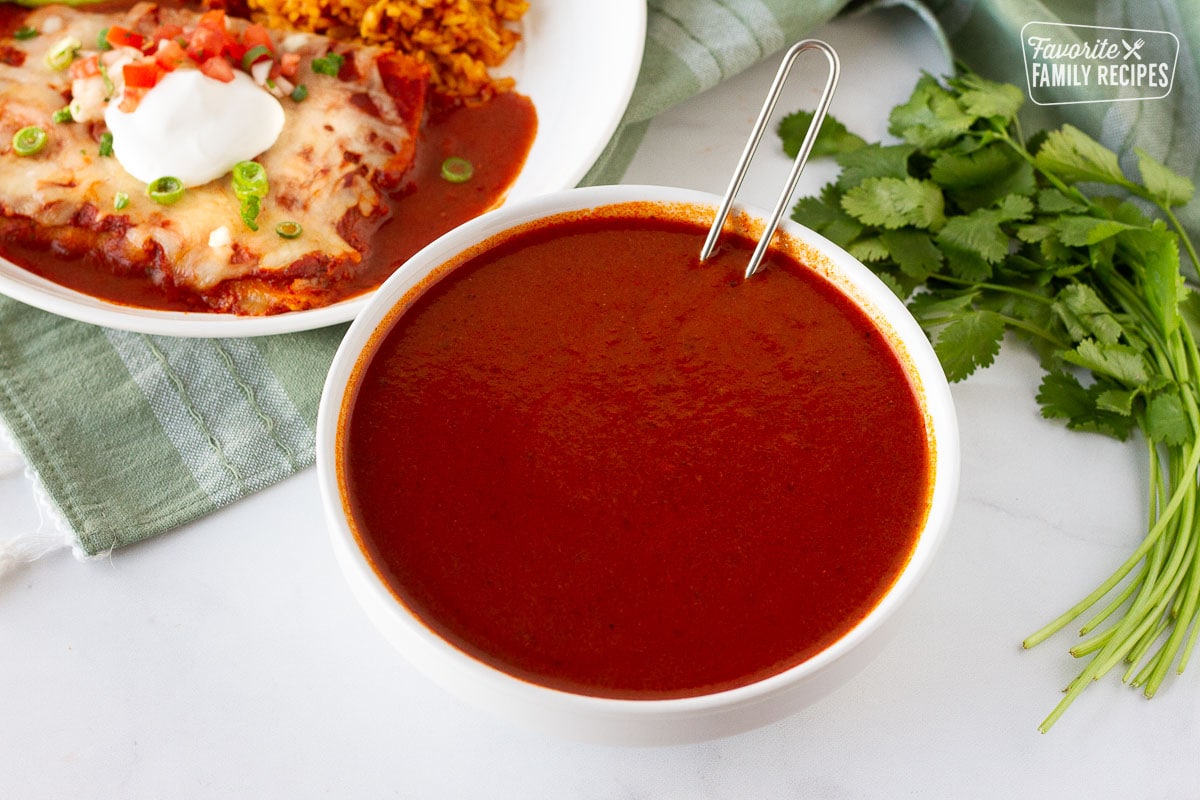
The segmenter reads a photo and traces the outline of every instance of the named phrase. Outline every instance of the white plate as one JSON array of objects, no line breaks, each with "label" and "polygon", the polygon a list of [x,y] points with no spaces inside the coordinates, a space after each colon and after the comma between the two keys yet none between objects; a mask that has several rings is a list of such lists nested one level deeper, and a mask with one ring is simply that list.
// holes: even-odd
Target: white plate
[{"label": "white plate", "polygon": [[[505,72],[516,77],[518,90],[532,99],[538,114],[537,134],[525,166],[508,194],[508,201],[523,200],[576,185],[598,157],[616,129],[632,93],[641,62],[646,22],[646,4],[641,0],[611,0],[602,4],[586,0],[542,0],[534,2],[522,20],[523,44],[510,56]],[[151,334],[202,337],[256,336],[312,329],[354,319],[372,293],[318,309],[261,317],[248,317],[200,312],[170,312],[128,307],[93,298],[38,277],[0,258],[0,293],[62,316],[107,327]]]}]

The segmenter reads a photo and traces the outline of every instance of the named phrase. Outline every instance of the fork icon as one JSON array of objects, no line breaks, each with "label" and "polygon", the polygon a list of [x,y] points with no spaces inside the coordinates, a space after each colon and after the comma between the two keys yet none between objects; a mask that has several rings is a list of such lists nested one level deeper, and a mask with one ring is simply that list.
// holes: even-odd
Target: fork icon
[{"label": "fork icon", "polygon": [[1138,52],[1145,43],[1144,39],[1139,38],[1131,45],[1123,39],[1120,41],[1126,50],[1123,59],[1127,60],[1132,56],[1139,60],[1143,60],[1139,52]]}]

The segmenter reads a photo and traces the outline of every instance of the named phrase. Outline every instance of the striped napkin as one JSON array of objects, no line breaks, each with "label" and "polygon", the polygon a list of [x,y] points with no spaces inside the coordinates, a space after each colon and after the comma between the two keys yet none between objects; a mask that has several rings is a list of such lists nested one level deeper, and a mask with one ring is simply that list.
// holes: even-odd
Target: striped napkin
[{"label": "striped napkin", "polygon": [[[310,466],[314,459],[313,431],[321,382],[346,326],[258,339],[188,340],[116,332],[54,317],[0,297],[0,415],[81,554],[94,555],[170,530]],[[959,58],[988,77],[1026,85],[1020,29],[1031,21],[1175,32],[1180,47],[1174,84],[1168,97],[1149,101],[1028,107],[1031,129],[1068,121],[1092,133],[1131,161],[1138,147],[1200,182],[1200,61],[1192,48],[1200,41],[1200,30],[1182,17],[1184,4],[1161,0],[1138,3],[1096,3],[1092,0],[1056,0],[1052,5],[1019,0],[939,0],[859,3],[831,0],[650,0],[646,48],[638,84],[620,129],[583,183],[618,182],[655,114],[710,87],[805,36],[838,13],[890,5],[906,5],[929,20]],[[1179,215],[1192,232],[1200,232],[1200,203],[1194,202]]]}]

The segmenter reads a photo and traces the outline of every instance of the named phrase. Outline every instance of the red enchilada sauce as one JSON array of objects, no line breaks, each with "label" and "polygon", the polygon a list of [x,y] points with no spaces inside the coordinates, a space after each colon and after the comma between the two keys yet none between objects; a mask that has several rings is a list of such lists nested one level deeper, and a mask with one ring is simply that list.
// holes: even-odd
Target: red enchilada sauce
[{"label": "red enchilada sauce", "polygon": [[597,696],[647,699],[689,696],[743,685],[802,662],[838,638],[871,610],[905,567],[929,508],[932,446],[912,383],[885,336],[827,280],[779,253],[749,282],[739,276],[751,253],[751,241],[728,241],[703,265],[697,257],[705,231],[689,221],[598,217],[555,219],[474,256],[427,289],[376,343],[377,350],[359,369],[352,408],[342,416],[343,495],[362,545],[393,592],[433,630],[478,659],[537,684]]}]

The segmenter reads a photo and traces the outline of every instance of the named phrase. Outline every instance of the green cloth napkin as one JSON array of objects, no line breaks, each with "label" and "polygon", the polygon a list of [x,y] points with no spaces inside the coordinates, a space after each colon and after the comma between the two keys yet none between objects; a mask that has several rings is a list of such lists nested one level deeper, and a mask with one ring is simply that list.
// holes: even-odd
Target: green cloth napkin
[{"label": "green cloth napkin", "polygon": [[[80,552],[92,555],[153,536],[197,518],[313,464],[313,427],[324,374],[346,326],[258,339],[190,340],[123,333],[61,319],[0,297],[0,415],[74,535]],[[1031,127],[1049,127],[1069,120],[1120,152],[1131,172],[1137,146],[1200,182],[1200,67],[1194,47],[1200,40],[1200,15],[1184,15],[1183,4],[1158,0],[1136,4],[1064,0],[1050,4],[1025,0],[942,0],[852,3],[830,0],[650,0],[645,56],[636,90],[620,128],[583,183],[618,182],[653,116],[679,101],[707,89],[808,34],[840,12],[864,11],[883,5],[906,5],[924,16],[951,45],[956,56],[988,77],[1026,84],[1019,32],[1030,21],[1170,31],[1179,36],[1180,48],[1174,88],[1164,100],[1027,108]],[[1193,202],[1180,214],[1190,231],[1200,232],[1200,203]]]},{"label": "green cloth napkin", "polygon": [[[314,460],[314,428],[319,396],[328,366],[345,330],[345,325],[304,333],[249,339],[180,339],[115,331],[58,318],[6,298],[0,298],[0,415],[84,554],[95,555],[171,530],[310,466]],[[801,37],[834,16],[843,4],[842,0],[655,0],[650,3],[646,49],[638,86],[620,130],[585,180],[586,184],[618,182],[651,118],[669,106],[720,82]]]}]

